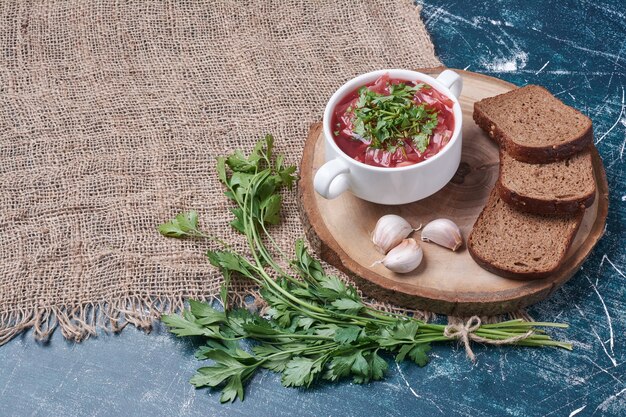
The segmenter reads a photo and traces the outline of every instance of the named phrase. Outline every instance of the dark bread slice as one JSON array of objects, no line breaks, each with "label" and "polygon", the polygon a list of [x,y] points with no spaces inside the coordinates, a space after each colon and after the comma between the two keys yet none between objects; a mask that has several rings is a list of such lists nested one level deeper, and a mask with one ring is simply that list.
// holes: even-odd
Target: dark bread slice
[{"label": "dark bread slice", "polygon": [[552,274],[564,263],[566,254],[573,241],[582,220],[583,211],[567,216],[547,216],[525,213],[511,207],[500,198],[494,187],[491,193],[485,207],[479,216],[468,238],[467,247],[472,258],[483,268],[503,277],[519,279],[534,279],[543,278]]},{"label": "dark bread slice", "polygon": [[473,117],[475,122],[511,156],[517,160],[530,163],[547,163],[565,159],[583,150],[591,144],[593,140],[591,119],[561,102],[544,88],[534,85],[529,85],[503,94],[481,100],[475,103]]},{"label": "dark bread slice", "polygon": [[525,212],[549,215],[575,213],[588,207],[594,202],[596,190],[591,154],[589,149],[562,161],[545,164],[531,164],[515,160],[504,151],[500,149],[500,173],[496,186],[499,196],[507,203]]}]

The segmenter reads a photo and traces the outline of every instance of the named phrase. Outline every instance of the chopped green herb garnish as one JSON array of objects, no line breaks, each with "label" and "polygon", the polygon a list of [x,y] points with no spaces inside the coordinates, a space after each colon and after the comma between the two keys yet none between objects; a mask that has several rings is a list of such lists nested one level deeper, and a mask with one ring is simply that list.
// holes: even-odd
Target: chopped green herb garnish
[{"label": "chopped green herb garnish", "polygon": [[354,109],[352,122],[354,133],[370,143],[371,148],[382,149],[392,152],[398,146],[403,146],[403,140],[411,140],[419,151],[423,152],[429,144],[429,138],[438,123],[438,111],[427,108],[425,103],[417,104],[414,100],[415,93],[421,89],[429,86],[423,84],[411,85],[400,83],[398,84],[388,84],[389,94],[379,94],[366,87],[358,89],[359,96]]},{"label": "chopped green herb garnish", "polygon": [[420,152],[424,152],[426,149],[429,143],[429,139],[427,134],[425,133],[420,133],[414,136],[413,135],[412,141],[415,148]]}]

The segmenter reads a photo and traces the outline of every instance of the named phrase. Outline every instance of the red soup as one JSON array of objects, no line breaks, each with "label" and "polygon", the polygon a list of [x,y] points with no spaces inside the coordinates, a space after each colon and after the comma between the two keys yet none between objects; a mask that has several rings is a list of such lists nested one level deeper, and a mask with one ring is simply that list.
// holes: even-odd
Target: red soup
[{"label": "red soup", "polygon": [[385,74],[373,82],[357,89],[346,96],[334,109],[331,127],[334,139],[341,150],[355,160],[369,165],[381,167],[400,167],[419,163],[437,154],[451,139],[454,129],[453,101],[428,84],[394,79]]}]

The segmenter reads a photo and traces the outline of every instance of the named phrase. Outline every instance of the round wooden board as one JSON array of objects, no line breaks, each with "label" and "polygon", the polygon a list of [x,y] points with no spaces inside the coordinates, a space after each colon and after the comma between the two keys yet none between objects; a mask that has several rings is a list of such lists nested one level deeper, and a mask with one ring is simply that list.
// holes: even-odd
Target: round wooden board
[{"label": "round wooden board", "polygon": [[[464,87],[460,101],[463,112],[463,142],[462,161],[457,174],[449,184],[433,196],[415,203],[399,206],[387,206],[366,202],[346,193],[333,200],[326,200],[314,192],[312,181],[316,171],[325,162],[321,123],[312,125],[305,147],[301,164],[299,187],[299,204],[309,240],[321,258],[354,278],[365,294],[379,300],[406,307],[459,316],[475,314],[490,315],[514,311],[544,299],[573,276],[603,234],[608,208],[608,186],[601,158],[594,147],[593,159],[597,188],[596,201],[586,212],[583,221],[563,266],[559,272],[545,279],[530,281],[505,279],[480,268],[472,259],[465,246],[455,253],[434,244],[421,243],[425,259],[417,270],[408,274],[396,274],[379,265],[370,267],[373,262],[382,257],[371,244],[370,235],[379,216],[392,213],[401,215],[415,226],[443,217],[452,219],[459,225],[466,240],[498,176],[498,148],[475,124],[472,119],[473,105],[478,100],[513,90],[516,86],[498,79],[466,71],[456,70],[464,77]],[[444,68],[420,70],[436,76]]]}]

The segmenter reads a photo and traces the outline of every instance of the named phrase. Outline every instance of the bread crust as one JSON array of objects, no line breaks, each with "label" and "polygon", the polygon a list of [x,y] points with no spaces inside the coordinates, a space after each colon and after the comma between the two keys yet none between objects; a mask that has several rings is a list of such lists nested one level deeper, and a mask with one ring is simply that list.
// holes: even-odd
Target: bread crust
[{"label": "bread crust", "polygon": [[[584,132],[579,136],[571,141],[558,146],[552,145],[537,147],[532,147],[521,145],[512,141],[504,131],[503,131],[486,116],[480,108],[480,102],[476,102],[474,106],[473,118],[476,124],[487,133],[490,138],[500,145],[510,156],[519,161],[529,163],[538,164],[554,162],[569,158],[583,150],[593,143],[593,136],[592,123],[587,117],[583,115],[589,122]],[[577,113],[583,114],[574,109]]]},{"label": "bread crust", "polygon": [[596,192],[595,183],[592,191],[580,197],[567,199],[544,199],[536,198],[520,194],[506,187],[502,181],[503,163],[504,159],[502,156],[504,150],[500,147],[500,174],[495,185],[498,194],[503,201],[521,211],[534,214],[549,215],[570,215],[587,208],[591,206],[595,200]]},{"label": "bread crust", "polygon": [[[556,272],[564,263],[566,255],[573,242],[579,228],[582,222],[584,211],[578,211],[576,220],[575,227],[572,231],[564,248],[559,255],[559,260],[552,269],[541,271],[536,271],[520,272],[498,267],[494,265],[479,255],[474,249],[473,235],[477,225],[481,222],[485,212],[489,206],[489,201],[478,217],[467,240],[467,248],[470,255],[479,266],[497,275],[507,278],[521,280],[533,280],[545,278]],[[493,191],[489,200],[494,197]]]},{"label": "bread crust", "polygon": [[561,215],[574,214],[591,206],[595,200],[595,190],[591,193],[581,198],[566,200],[557,200],[539,199],[519,194],[503,185],[499,176],[495,186],[500,198],[508,204],[523,212],[534,214],[549,215]]}]

